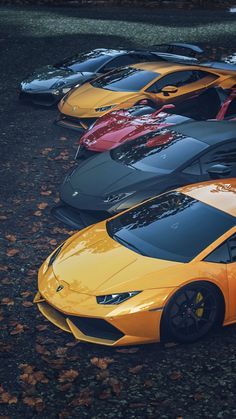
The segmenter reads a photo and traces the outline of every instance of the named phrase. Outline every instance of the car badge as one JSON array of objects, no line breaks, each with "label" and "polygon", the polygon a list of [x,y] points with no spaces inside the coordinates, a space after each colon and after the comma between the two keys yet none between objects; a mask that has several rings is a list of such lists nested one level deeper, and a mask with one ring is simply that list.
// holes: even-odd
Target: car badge
[{"label": "car badge", "polygon": [[76,112],[78,108],[77,106],[73,106],[72,110],[74,111],[72,112]]},{"label": "car badge", "polygon": [[64,290],[64,286],[63,285],[59,285],[56,290],[56,292],[60,292],[63,288]]},{"label": "car badge", "polygon": [[74,197],[78,195],[79,193],[80,192],[76,191],[71,195]]}]

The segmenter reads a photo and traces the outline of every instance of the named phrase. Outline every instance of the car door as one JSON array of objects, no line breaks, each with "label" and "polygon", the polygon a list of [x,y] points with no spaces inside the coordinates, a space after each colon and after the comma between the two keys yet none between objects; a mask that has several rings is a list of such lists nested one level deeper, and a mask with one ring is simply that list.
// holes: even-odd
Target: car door
[{"label": "car door", "polygon": [[[197,70],[193,70],[189,69],[189,70],[176,71],[160,78],[145,91],[151,96],[153,100],[158,100],[166,102],[178,102],[181,98],[181,100],[201,91],[213,84],[218,77],[217,75],[209,73],[205,71]],[[162,92],[162,89],[167,86],[175,86],[178,91],[169,93]]]},{"label": "car door", "polygon": [[236,320],[236,233],[234,233],[228,240],[227,242],[230,254],[230,263],[227,264],[227,272],[229,288],[229,297],[230,317],[235,320]]},{"label": "car door", "polygon": [[214,265],[211,272],[216,272],[218,278],[221,278],[221,284],[224,288],[225,276],[226,275],[228,286],[228,290],[224,290],[228,293],[228,299],[226,296],[226,321],[229,322],[236,320],[236,227],[234,227],[231,232],[230,236],[222,243],[207,256],[204,260],[206,262],[215,264]]},{"label": "car door", "polygon": [[208,172],[208,171],[213,165],[220,164],[228,166],[231,168],[231,173],[228,177],[236,177],[236,140],[231,142],[225,143],[210,149],[210,150],[205,152],[202,156],[193,161],[184,168],[182,169],[180,179],[182,180],[181,184],[190,183],[194,183],[213,179]]}]

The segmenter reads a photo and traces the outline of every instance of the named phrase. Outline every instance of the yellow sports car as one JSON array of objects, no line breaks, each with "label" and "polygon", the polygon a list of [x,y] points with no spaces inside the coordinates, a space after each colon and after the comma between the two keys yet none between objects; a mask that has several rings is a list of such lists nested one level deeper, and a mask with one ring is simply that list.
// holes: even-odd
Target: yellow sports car
[{"label": "yellow sports car", "polygon": [[113,346],[155,342],[163,338],[168,338],[183,342],[192,342],[204,336],[217,324],[227,325],[236,322],[236,179],[227,179],[195,184],[165,193],[149,200],[108,220],[89,227],[71,237],[60,246],[48,257],[39,270],[38,291],[35,300],[41,313],[59,328],[71,333],[79,340]]},{"label": "yellow sports car", "polygon": [[69,128],[76,129],[86,128],[92,124],[97,118],[112,110],[123,108],[129,108],[141,101],[146,101],[149,103],[157,102],[161,106],[167,103],[175,103],[180,99],[191,97],[212,85],[219,85],[225,88],[231,88],[236,82],[236,72],[225,69],[221,69],[206,67],[199,65],[186,65],[167,62],[160,63],[151,63],[149,62],[130,66],[109,73],[70,91],[59,103],[59,108],[60,114],[56,124]]}]

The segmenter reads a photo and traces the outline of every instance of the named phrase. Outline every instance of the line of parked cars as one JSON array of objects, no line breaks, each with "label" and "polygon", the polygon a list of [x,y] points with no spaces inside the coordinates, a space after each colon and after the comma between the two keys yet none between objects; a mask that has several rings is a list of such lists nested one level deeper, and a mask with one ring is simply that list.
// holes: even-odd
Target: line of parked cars
[{"label": "line of parked cars", "polygon": [[61,203],[51,210],[54,217],[79,231],[63,243],[48,257],[39,270],[38,291],[34,300],[42,314],[59,328],[71,333],[79,340],[113,346],[155,342],[167,339],[182,342],[192,342],[206,335],[217,325],[236,323],[236,65],[222,62],[204,62],[204,50],[192,44],[173,43],[153,46],[148,50],[112,50],[100,49],[81,54],[36,71],[21,84],[20,98],[46,107],[58,104],[59,114],[55,124],[81,132],[74,166],[67,174],[60,190]]}]

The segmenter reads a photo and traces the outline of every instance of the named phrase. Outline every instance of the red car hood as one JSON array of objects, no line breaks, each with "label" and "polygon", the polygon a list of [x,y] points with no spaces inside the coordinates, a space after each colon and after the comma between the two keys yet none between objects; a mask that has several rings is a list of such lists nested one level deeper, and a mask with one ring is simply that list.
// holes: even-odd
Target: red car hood
[{"label": "red car hood", "polygon": [[127,110],[120,110],[118,111],[114,111],[101,117],[92,128],[85,132],[85,134],[81,137],[80,141],[88,150],[100,152],[109,150],[116,147],[121,143],[155,131],[159,128],[183,122],[191,119],[179,115],[169,114],[165,112],[161,112],[155,116],[156,113],[139,116],[132,116]]}]

